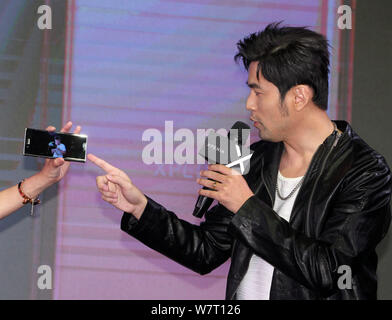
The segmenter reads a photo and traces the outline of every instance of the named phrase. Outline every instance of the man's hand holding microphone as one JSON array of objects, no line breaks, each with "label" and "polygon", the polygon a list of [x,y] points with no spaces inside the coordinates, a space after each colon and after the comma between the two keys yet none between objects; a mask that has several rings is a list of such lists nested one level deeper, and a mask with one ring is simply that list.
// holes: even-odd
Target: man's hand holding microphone
[{"label": "man's hand holding microphone", "polygon": [[254,195],[242,175],[235,170],[227,167],[221,164],[213,164],[208,166],[208,170],[201,171],[200,175],[209,179],[197,179],[197,183],[211,190],[200,189],[198,194],[216,200],[230,211],[236,213],[249,198]]}]

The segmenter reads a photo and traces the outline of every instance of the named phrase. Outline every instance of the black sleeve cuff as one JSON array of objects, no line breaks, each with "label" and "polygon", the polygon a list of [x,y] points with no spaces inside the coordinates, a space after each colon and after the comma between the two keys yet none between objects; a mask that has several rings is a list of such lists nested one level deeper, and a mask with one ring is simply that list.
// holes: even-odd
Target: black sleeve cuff
[{"label": "black sleeve cuff", "polygon": [[134,217],[131,213],[124,212],[121,221],[121,230],[130,234],[135,235],[140,232],[147,230],[153,226],[154,221],[160,221],[154,218],[154,217],[161,212],[161,205],[156,202],[147,196],[146,195],[147,200],[147,204],[139,220]]}]

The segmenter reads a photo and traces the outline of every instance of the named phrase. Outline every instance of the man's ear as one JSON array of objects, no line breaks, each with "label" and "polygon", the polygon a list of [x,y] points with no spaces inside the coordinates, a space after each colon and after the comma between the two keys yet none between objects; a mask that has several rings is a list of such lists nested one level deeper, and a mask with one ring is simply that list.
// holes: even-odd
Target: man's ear
[{"label": "man's ear", "polygon": [[309,86],[305,85],[298,85],[294,87],[293,86],[292,91],[294,99],[294,109],[297,111],[301,111],[311,100],[313,95],[313,91]]}]

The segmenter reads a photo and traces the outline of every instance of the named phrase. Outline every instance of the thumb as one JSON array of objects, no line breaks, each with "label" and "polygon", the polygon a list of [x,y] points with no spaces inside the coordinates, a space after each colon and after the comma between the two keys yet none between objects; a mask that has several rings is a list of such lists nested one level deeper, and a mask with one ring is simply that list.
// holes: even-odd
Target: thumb
[{"label": "thumb", "polygon": [[56,158],[53,162],[54,167],[57,167],[55,168],[62,166],[65,162],[63,158]]}]

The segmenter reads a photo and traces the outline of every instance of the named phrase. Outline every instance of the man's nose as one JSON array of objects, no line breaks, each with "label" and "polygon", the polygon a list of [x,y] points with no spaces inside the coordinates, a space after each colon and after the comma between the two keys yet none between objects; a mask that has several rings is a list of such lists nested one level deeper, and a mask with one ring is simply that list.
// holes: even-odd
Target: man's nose
[{"label": "man's nose", "polygon": [[254,101],[251,96],[251,94],[249,94],[246,101],[246,108],[248,111],[252,111],[255,110],[255,106]]}]

